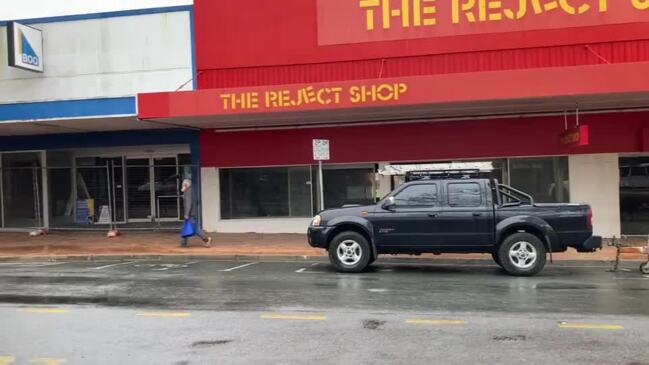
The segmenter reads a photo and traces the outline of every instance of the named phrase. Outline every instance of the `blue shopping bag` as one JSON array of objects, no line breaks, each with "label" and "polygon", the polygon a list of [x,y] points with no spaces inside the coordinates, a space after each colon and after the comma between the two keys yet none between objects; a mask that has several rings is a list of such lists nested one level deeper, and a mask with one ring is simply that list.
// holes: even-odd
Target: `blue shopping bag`
[{"label": "blue shopping bag", "polygon": [[186,238],[196,235],[196,229],[195,222],[191,219],[186,219],[181,230],[181,237]]}]

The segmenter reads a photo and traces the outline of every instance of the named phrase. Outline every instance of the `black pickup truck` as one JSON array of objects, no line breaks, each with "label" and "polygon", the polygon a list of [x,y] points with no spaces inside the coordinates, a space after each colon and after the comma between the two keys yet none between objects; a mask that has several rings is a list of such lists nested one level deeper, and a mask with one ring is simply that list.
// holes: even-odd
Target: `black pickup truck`
[{"label": "black pickup truck", "polygon": [[308,229],[308,241],[311,246],[328,250],[330,261],[341,272],[359,272],[365,270],[380,254],[465,253],[491,253],[494,261],[510,274],[520,276],[533,276],[544,268],[547,253],[566,251],[569,246],[580,252],[592,252],[601,248],[602,238],[592,234],[592,211],[588,205],[576,204],[538,204],[530,195],[491,179],[479,178],[476,171],[458,170],[446,171],[414,171],[406,174],[406,182],[375,205],[367,206],[350,206],[322,211],[314,217]]}]

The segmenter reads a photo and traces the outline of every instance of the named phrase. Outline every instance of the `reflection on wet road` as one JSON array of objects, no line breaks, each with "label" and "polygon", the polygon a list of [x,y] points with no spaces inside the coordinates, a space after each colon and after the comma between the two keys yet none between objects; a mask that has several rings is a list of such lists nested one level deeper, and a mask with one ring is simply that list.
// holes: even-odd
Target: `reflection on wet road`
[{"label": "reflection on wet road", "polygon": [[220,363],[432,363],[481,363],[508,362],[592,364],[603,363],[646,364],[646,345],[649,341],[649,280],[634,270],[611,273],[606,265],[582,263],[549,265],[541,275],[529,279],[506,276],[498,267],[486,261],[424,261],[402,260],[380,261],[368,272],[360,274],[337,274],[327,262],[274,262],[191,260],[147,261],[132,260],[107,262],[0,262],[0,365],[29,363],[68,364],[160,363],[165,364]]}]

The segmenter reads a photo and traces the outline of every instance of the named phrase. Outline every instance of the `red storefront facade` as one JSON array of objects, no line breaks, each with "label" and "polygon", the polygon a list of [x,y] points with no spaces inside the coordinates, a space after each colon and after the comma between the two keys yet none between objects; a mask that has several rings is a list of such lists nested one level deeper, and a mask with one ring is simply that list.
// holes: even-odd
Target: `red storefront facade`
[{"label": "red storefront facade", "polygon": [[[392,175],[411,166],[480,166],[500,179],[532,192],[542,201],[584,201],[594,206],[596,230],[607,236],[649,230],[649,224],[624,225],[626,219],[644,222],[646,204],[635,202],[644,185],[633,187],[634,203],[628,203],[625,182],[647,171],[649,151],[649,0],[506,0],[498,2],[485,0],[286,0],[280,3],[261,0],[195,0],[195,30],[198,91],[139,95],[139,118],[201,128],[201,163],[203,170],[203,220],[206,228],[226,231],[302,232],[317,203],[311,144],[313,139],[330,139],[331,159],[325,166],[325,204],[332,205],[372,201],[399,182]],[[588,143],[573,143],[564,137],[579,126],[586,126]]]}]

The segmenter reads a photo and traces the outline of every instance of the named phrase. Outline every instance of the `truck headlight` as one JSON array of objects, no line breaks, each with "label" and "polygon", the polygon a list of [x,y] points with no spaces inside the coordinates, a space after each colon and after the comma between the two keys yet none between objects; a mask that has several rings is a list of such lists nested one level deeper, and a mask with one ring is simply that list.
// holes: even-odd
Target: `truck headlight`
[{"label": "truck headlight", "polygon": [[321,217],[320,215],[316,215],[312,220],[311,225],[314,226],[320,226],[321,222]]}]

